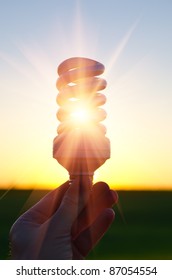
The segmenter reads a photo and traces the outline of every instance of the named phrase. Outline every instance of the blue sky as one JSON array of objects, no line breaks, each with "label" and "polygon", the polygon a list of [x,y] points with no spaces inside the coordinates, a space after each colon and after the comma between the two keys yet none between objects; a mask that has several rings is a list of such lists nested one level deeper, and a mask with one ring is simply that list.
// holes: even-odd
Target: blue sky
[{"label": "blue sky", "polygon": [[0,141],[1,165],[0,183],[4,185],[15,184],[57,184],[67,179],[67,172],[52,159],[52,141],[56,134],[57,121],[55,115],[57,108],[55,101],[56,93],[55,82],[57,78],[56,69],[59,63],[65,59],[74,56],[83,56],[96,59],[104,64],[106,68],[105,77],[108,83],[106,91],[107,101],[106,109],[108,117],[105,123],[108,130],[108,136],[111,141],[111,159],[97,173],[96,178],[107,181],[115,185],[131,185],[172,186],[172,180],[171,172],[172,166],[172,109],[172,53],[172,2],[166,0],[158,1],[148,0],[142,1],[124,0],[120,1],[110,0],[83,0],[79,1],[67,0],[7,1],[0,1],[0,87],[1,137]]}]

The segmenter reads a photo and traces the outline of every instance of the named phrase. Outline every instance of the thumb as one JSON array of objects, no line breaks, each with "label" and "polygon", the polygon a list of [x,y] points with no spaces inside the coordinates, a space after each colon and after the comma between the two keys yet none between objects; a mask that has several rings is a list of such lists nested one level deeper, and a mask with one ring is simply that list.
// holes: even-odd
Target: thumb
[{"label": "thumb", "polygon": [[74,180],[69,188],[66,192],[64,196],[60,206],[51,219],[51,226],[52,224],[55,231],[55,227],[56,228],[58,232],[65,232],[65,233],[70,231],[74,221],[76,220],[79,214],[86,205],[88,201],[91,191],[92,184],[91,181],[88,176],[81,176],[83,177],[79,177]]}]

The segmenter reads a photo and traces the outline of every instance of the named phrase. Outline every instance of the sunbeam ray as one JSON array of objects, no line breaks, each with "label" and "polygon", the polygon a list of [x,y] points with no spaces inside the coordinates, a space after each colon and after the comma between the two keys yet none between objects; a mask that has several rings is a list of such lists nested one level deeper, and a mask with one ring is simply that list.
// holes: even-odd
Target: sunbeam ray
[{"label": "sunbeam ray", "polygon": [[114,66],[117,60],[120,56],[124,50],[131,37],[137,26],[139,22],[139,20],[138,18],[135,22],[129,29],[118,45],[114,52],[110,58],[110,60],[108,64],[107,63],[107,67],[106,74],[108,75]]}]

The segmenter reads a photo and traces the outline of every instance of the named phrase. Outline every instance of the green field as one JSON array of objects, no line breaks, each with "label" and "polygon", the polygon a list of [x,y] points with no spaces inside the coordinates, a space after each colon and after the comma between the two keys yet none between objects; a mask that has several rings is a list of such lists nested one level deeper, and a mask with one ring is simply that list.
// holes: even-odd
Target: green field
[{"label": "green field", "polygon": [[[116,218],[108,232],[94,250],[88,257],[90,259],[166,259],[172,259],[172,192],[168,191],[119,191],[119,203],[115,206]],[[11,226],[18,216],[46,193],[46,191],[16,190],[11,190],[2,198],[5,190],[0,190],[0,259],[9,259],[8,238],[8,234]]]}]

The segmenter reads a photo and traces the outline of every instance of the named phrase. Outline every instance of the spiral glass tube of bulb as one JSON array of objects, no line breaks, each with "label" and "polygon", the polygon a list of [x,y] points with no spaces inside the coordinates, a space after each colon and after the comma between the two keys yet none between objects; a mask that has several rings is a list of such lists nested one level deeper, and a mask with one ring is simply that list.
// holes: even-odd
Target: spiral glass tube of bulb
[{"label": "spiral glass tube of bulb", "polygon": [[57,130],[58,136],[54,138],[53,147],[53,157],[64,167],[68,170],[71,178],[81,175],[93,176],[95,170],[103,164],[110,156],[110,140],[105,136],[106,132],[106,129],[104,125],[99,122],[103,121],[106,117],[106,112],[101,107],[106,101],[106,96],[99,92],[106,88],[106,81],[98,76],[104,72],[104,68],[103,64],[91,59],[80,57],[75,57],[66,60],[60,64],[57,70],[59,76],[56,85],[59,92],[57,96],[57,103],[60,107],[57,113],[57,119],[61,122]]}]

